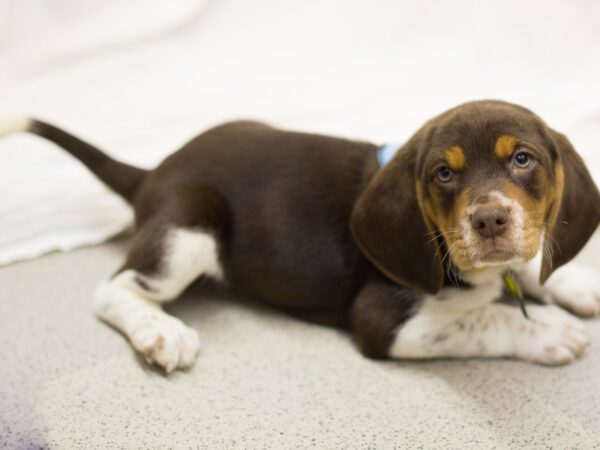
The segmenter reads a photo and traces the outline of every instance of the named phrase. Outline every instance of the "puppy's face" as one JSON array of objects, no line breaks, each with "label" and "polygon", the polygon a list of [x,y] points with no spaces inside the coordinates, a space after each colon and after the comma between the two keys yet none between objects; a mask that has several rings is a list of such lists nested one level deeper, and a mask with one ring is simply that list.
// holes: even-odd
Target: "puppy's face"
[{"label": "puppy's face", "polygon": [[544,126],[535,115],[517,108],[466,108],[454,112],[437,124],[427,146],[421,149],[419,175],[416,190],[433,239],[437,236],[444,238],[443,255],[463,272],[495,265],[506,265],[532,259],[541,247],[546,226],[554,221],[563,188],[563,170],[555,149],[544,130]]},{"label": "puppy's face", "polygon": [[548,127],[538,116],[520,106],[498,101],[480,101],[465,104],[445,112],[426,123],[371,180],[354,207],[350,226],[357,244],[378,269],[394,281],[434,293],[443,285],[450,263],[462,271],[472,271],[496,265],[504,266],[531,259],[542,248],[544,253],[540,281],[544,282],[556,268],[572,259],[585,244],[600,222],[600,195],[588,171],[566,137]]}]

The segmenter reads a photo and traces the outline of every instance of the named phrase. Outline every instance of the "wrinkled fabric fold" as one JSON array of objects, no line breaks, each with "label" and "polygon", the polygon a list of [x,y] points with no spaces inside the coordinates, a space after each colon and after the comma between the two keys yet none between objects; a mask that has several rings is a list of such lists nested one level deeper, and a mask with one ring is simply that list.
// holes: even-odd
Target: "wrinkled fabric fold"
[{"label": "wrinkled fabric fold", "polygon": [[[0,4],[0,118],[22,113],[38,116],[93,143],[122,161],[149,169],[197,133],[222,121],[243,118],[262,120],[287,128],[339,135],[379,143],[404,141],[427,119],[452,106],[472,99],[498,98],[529,106],[553,127],[567,134],[588,164],[596,180],[600,182],[600,155],[596,150],[600,134],[600,4],[530,2],[525,5],[515,0],[500,3],[387,1],[374,4],[357,0],[308,0],[303,2],[179,0],[164,2],[156,0],[50,0],[43,2],[27,0]],[[131,221],[131,210],[78,163],[53,145],[31,136],[16,136],[0,141],[0,264],[35,257],[53,250],[65,250],[102,241],[123,230]]]}]

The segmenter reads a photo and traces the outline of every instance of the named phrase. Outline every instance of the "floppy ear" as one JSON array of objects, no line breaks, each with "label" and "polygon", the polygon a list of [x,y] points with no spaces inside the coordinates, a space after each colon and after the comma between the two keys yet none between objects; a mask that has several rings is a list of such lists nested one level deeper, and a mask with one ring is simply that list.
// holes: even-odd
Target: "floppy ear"
[{"label": "floppy ear", "polygon": [[377,172],[357,201],[352,212],[350,227],[355,240],[362,251],[381,272],[396,283],[411,286],[430,293],[436,293],[441,287],[443,279],[443,271],[436,240],[430,238],[417,193],[416,180],[416,146],[408,142],[389,163]]},{"label": "floppy ear", "polygon": [[551,252],[545,252],[540,275],[540,282],[544,283],[552,273],[556,269],[570,260],[581,250],[596,229],[600,221],[600,195],[594,182],[583,162],[569,141],[563,134],[550,130],[558,155],[555,167],[557,190],[556,200],[550,210],[547,220],[550,224],[545,231],[548,235],[544,244]]}]

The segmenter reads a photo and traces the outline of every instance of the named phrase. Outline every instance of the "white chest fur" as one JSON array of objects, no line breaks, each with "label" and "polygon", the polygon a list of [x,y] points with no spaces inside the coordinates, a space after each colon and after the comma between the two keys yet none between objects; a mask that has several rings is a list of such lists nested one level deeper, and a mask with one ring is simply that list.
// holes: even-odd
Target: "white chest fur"
[{"label": "white chest fur", "polygon": [[492,270],[483,272],[466,277],[466,281],[472,284],[472,288],[445,288],[436,295],[426,295],[420,308],[416,315],[400,327],[395,340],[390,350],[390,356],[408,358],[437,356],[437,344],[451,331],[447,329],[460,323],[461,319],[473,311],[479,310],[498,299],[502,292],[501,270]]},{"label": "white chest fur", "polygon": [[502,290],[501,270],[484,272],[468,277],[468,281],[473,284],[473,289],[444,289],[438,296],[426,296],[421,307],[414,316],[400,327],[389,350],[390,357],[397,358],[468,357],[515,357],[545,364],[564,364],[572,361],[584,352],[589,342],[582,325],[578,320],[556,307],[535,305],[527,308],[532,320],[526,319],[517,307],[495,302]]}]

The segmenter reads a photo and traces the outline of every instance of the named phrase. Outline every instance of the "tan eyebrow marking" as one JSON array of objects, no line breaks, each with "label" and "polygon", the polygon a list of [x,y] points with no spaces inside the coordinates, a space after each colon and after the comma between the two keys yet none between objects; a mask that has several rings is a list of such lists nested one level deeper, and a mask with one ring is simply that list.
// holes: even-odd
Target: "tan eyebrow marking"
[{"label": "tan eyebrow marking", "polygon": [[446,160],[451,169],[456,171],[460,170],[464,167],[465,163],[465,156],[462,148],[457,145],[444,150]]},{"label": "tan eyebrow marking", "polygon": [[495,153],[500,160],[505,160],[509,158],[514,152],[518,144],[518,139],[511,135],[501,135],[497,140],[495,146]]}]

